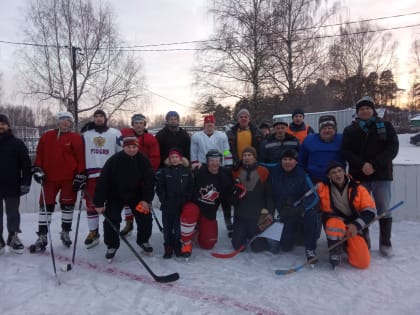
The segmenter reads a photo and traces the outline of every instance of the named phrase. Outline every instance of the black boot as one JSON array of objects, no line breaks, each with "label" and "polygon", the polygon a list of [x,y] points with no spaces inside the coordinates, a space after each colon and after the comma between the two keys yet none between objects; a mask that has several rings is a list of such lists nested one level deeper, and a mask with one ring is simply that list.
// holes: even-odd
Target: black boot
[{"label": "black boot", "polygon": [[393,253],[391,241],[392,219],[393,218],[383,218],[379,220],[380,232],[380,239],[379,243],[380,249],[381,254],[385,257],[391,257],[394,255]]},{"label": "black boot", "polygon": [[369,250],[371,249],[371,243],[369,231],[369,228],[367,228],[362,231],[362,235],[365,240]]},{"label": "black boot", "polygon": [[[341,244],[336,247],[330,250],[329,257],[329,261],[332,267],[334,268],[339,265],[341,264],[342,246],[342,244]],[[328,240],[328,247],[330,247],[340,241],[338,240]]]}]

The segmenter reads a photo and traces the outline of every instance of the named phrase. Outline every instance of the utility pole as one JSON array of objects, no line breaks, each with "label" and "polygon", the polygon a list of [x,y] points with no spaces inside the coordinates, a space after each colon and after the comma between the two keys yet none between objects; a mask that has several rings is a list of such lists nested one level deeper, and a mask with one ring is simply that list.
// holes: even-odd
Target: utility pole
[{"label": "utility pole", "polygon": [[72,64],[73,84],[73,100],[74,116],[75,122],[74,120],[75,127],[74,125],[76,131],[78,128],[78,105],[77,88],[77,84],[76,65],[76,51],[81,49],[72,45],[71,49],[72,59]]}]

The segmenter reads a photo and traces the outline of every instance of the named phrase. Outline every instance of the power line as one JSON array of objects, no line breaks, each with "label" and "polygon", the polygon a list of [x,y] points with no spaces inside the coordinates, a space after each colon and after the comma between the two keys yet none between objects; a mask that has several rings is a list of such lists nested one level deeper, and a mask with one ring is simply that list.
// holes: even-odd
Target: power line
[{"label": "power line", "polygon": [[[174,43],[160,44],[137,46],[127,46],[129,49],[123,47],[94,48],[85,48],[88,49],[128,52],[162,52],[185,51],[196,51],[209,50],[209,48],[179,48],[157,49],[130,49],[132,47],[149,47],[169,45],[175,45],[183,43],[195,43],[202,42],[221,41],[221,39],[216,40],[206,40],[198,41],[182,42]],[[403,29],[416,27],[420,26],[420,24],[415,24],[411,25],[401,26],[379,29],[362,31],[358,32],[349,33],[341,34],[322,35],[309,38],[301,38],[294,41],[302,41],[309,40],[314,38],[318,39],[336,37],[341,37],[345,36],[362,34],[366,33],[381,32],[386,31]],[[27,46],[43,47],[48,48],[68,48],[68,45],[60,45],[42,44],[36,43],[20,42],[0,40],[0,43],[16,45]],[[333,26],[347,25],[345,24],[357,23],[371,20],[362,20],[358,21],[336,24]],[[419,14],[420,12],[419,12],[409,14],[401,15],[398,16],[404,16],[416,14]],[[377,18],[374,20],[389,18],[391,17],[383,17],[381,18]],[[302,29],[297,29],[293,31],[304,30]],[[235,47],[240,48],[240,45]],[[277,33],[270,33],[273,34],[279,34]],[[283,42],[283,40],[279,42]]]},{"label": "power line", "polygon": [[[351,21],[340,23],[330,24],[318,26],[303,28],[296,29],[292,31],[300,31],[313,29],[347,25],[358,23],[368,22],[381,20],[388,19],[403,17],[420,14],[420,11],[414,12],[405,14],[401,14],[390,16],[381,17],[369,19],[360,20],[356,21]],[[211,42],[215,42],[220,41],[225,39],[210,39],[206,40],[185,41],[177,42],[164,43],[152,44],[138,45],[128,46],[124,46],[118,47],[122,49],[139,48],[155,47],[162,46],[171,46],[176,45],[193,44]],[[249,37],[245,35],[236,38],[244,38]]]},{"label": "power line", "polygon": [[171,102],[180,106],[188,109],[192,109],[193,108],[192,106],[188,106],[180,103],[171,99],[154,92],[147,88],[144,88],[150,93],[161,98]]}]

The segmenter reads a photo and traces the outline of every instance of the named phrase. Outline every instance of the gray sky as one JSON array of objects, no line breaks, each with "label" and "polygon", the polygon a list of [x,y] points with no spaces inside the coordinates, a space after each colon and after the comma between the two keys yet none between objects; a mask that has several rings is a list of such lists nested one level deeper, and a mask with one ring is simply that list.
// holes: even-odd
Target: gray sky
[{"label": "gray sky", "polygon": [[[212,29],[212,18],[206,14],[210,0],[155,0],[151,1],[129,0],[113,0],[109,2],[115,11],[118,28],[122,38],[130,45],[152,44],[207,39]],[[193,52],[183,51],[176,52],[143,52],[139,55],[142,59],[148,88],[152,91],[186,106],[192,105],[194,101],[191,70],[193,63]],[[355,0],[345,0],[341,2],[343,6],[342,15],[348,17],[352,21],[420,11],[420,1],[410,0],[385,0],[381,1]],[[26,0],[1,0],[0,5],[0,40],[21,41],[20,25],[23,21],[22,9],[25,5]],[[14,53],[16,46],[0,44],[0,70],[3,74],[4,93],[3,100],[13,103],[22,102],[16,98],[15,83],[17,78],[14,72],[15,64]],[[401,30],[393,32],[400,43],[399,50],[399,59],[398,82],[401,88],[409,88],[408,73],[408,54],[414,32],[420,33],[419,28]],[[151,95],[147,115],[165,113],[169,110],[176,110],[183,114],[189,113],[185,107],[166,100],[155,95]],[[377,23],[384,27],[389,27],[414,24],[420,23],[420,14],[410,17],[381,21]]]}]

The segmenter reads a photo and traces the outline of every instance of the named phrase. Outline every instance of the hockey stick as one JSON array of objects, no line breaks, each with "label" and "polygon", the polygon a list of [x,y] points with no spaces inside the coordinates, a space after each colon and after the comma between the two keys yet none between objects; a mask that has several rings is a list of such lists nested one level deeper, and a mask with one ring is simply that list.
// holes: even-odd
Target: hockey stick
[{"label": "hockey stick", "polygon": [[51,233],[50,225],[50,221],[48,218],[47,206],[45,197],[44,186],[44,181],[41,181],[41,191],[43,204],[44,214],[46,218],[47,222],[48,236],[50,240],[50,250],[51,254],[52,262],[54,273],[54,275],[56,279],[57,285],[59,285],[61,284],[57,274],[56,265],[53,247]]},{"label": "hockey stick", "polygon": [[[166,283],[175,281],[179,279],[179,275],[178,273],[174,273],[167,275],[163,276],[159,276],[155,274],[142,258],[128,241],[126,237],[123,235],[106,215],[105,213],[102,213],[105,219],[114,231],[114,232],[118,234],[119,236],[128,247],[130,250],[149,273],[152,276],[154,280],[160,283]],[[92,196],[86,191],[85,190],[86,197],[94,204]]]},{"label": "hockey stick", "polygon": [[[278,229],[282,228],[282,224],[279,222],[274,221],[274,222],[263,231],[262,232],[257,234],[248,241],[243,245],[242,245],[236,250],[232,252],[228,253],[216,253],[212,252],[211,255],[216,258],[225,259],[234,257],[242,251],[257,238],[260,237],[264,237],[263,234],[267,234],[267,232],[270,228],[274,228],[277,227]],[[275,232],[277,233],[275,234],[281,235],[281,231],[279,230]]]},{"label": "hockey stick", "polygon": [[106,215],[104,212],[103,215],[105,219],[111,227],[120,237],[123,241],[128,247],[138,260],[140,262],[153,278],[156,281],[160,283],[166,283],[175,281],[179,279],[179,275],[178,273],[174,273],[167,275],[163,276],[159,276],[154,273],[142,258],[128,241],[124,235],[122,235],[115,225],[110,220]]},{"label": "hockey stick", "polygon": [[[275,274],[278,275],[285,275],[293,273],[298,271],[302,269],[317,260],[317,257],[313,257],[302,264],[296,267],[288,269],[281,269],[275,270]],[[389,214],[389,212],[393,211],[399,207],[404,203],[404,201],[400,201],[389,209],[373,219],[373,220],[364,226],[359,232],[364,230],[383,217]],[[341,245],[345,242],[351,237],[347,236],[343,238],[343,239],[327,248],[325,252],[323,253],[327,253],[329,252],[333,249]]]},{"label": "hockey stick", "polygon": [[163,234],[163,228],[158,219],[154,210],[153,206],[150,203],[149,207],[150,211],[151,211],[152,215],[156,222],[161,233],[162,232]]},{"label": "hockey stick", "polygon": [[[242,251],[251,243],[264,232],[264,231],[256,235],[244,244],[242,245],[236,250],[232,252],[228,253],[211,253],[212,256],[218,258],[223,259],[232,258],[234,257]],[[295,207],[301,203],[304,199],[316,191],[316,185],[315,185],[306,192],[297,200],[293,203],[294,208]]]},{"label": "hockey stick", "polygon": [[78,237],[79,226],[81,214],[82,205],[82,201],[84,196],[84,192],[85,188],[83,187],[81,191],[79,205],[79,209],[78,214],[76,227],[75,236],[73,247],[72,261],[64,266],[62,266],[61,270],[65,272],[72,270],[72,266],[74,266],[75,260],[76,248]]}]

